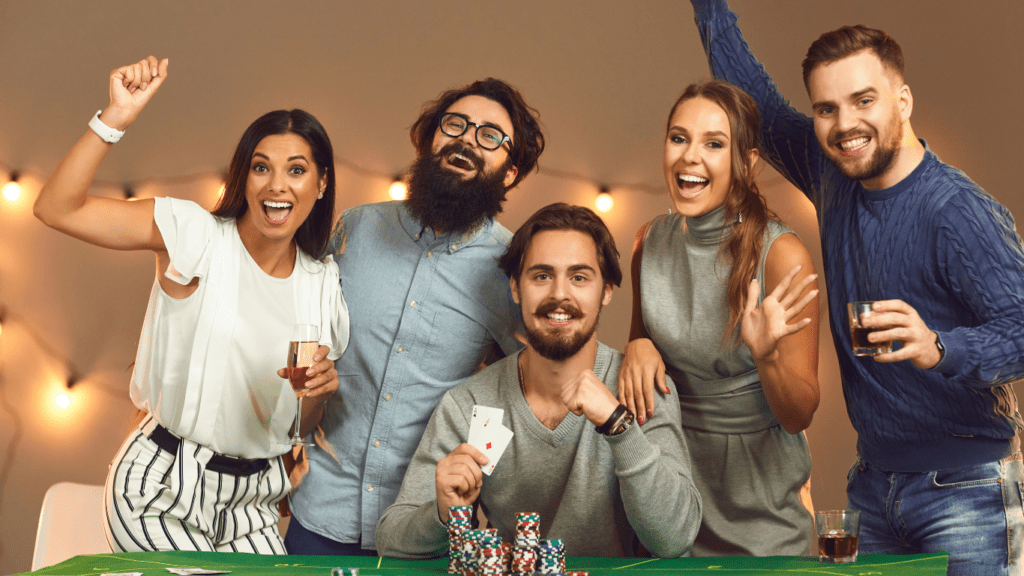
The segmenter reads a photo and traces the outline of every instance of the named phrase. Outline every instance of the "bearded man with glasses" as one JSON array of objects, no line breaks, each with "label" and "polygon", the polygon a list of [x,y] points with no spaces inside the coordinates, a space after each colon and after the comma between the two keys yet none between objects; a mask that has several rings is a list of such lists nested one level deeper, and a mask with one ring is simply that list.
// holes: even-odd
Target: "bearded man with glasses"
[{"label": "bearded man with glasses", "polygon": [[317,446],[307,449],[308,471],[290,498],[292,516],[284,542],[290,554],[354,555],[375,552],[375,526],[381,513],[395,501],[406,469],[433,410],[445,392],[475,372],[485,362],[520,351],[522,344],[514,337],[523,324],[506,278],[495,262],[507,249],[513,235],[493,218],[500,213],[507,193],[534,169],[545,144],[535,110],[527,105],[516,89],[502,81],[490,78],[445,92],[427,105],[409,132],[418,155],[411,168],[407,199],[361,206],[344,211],[327,250],[337,261],[350,316],[351,343],[336,365],[340,384],[314,437]]}]

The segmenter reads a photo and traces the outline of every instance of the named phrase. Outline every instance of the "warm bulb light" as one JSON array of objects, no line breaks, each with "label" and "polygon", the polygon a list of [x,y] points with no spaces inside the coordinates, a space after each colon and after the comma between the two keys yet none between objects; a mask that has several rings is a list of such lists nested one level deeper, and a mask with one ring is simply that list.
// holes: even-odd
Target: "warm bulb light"
[{"label": "warm bulb light", "polygon": [[397,180],[392,183],[389,189],[390,197],[394,200],[405,200],[407,193],[407,186],[402,180]]},{"label": "warm bulb light", "polygon": [[70,405],[71,401],[70,396],[66,393],[60,393],[56,395],[54,400],[55,404],[62,409],[67,409]]},{"label": "warm bulb light", "polygon": [[10,202],[15,202],[20,198],[21,192],[21,185],[14,181],[11,181],[4,186],[2,192],[4,198]]},{"label": "warm bulb light", "polygon": [[598,211],[603,212],[607,212],[611,210],[614,203],[612,198],[610,194],[606,192],[601,192],[598,196],[596,200],[596,206]]}]

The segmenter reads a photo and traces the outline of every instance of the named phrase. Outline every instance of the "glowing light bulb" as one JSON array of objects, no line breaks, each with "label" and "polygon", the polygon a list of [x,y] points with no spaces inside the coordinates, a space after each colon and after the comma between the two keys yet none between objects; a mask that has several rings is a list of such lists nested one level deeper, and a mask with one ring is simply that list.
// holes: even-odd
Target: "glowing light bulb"
[{"label": "glowing light bulb", "polygon": [[67,409],[70,405],[71,401],[70,396],[66,393],[60,393],[56,395],[54,401],[57,406],[63,409]]},{"label": "glowing light bulb", "polygon": [[613,200],[611,196],[608,192],[603,192],[598,195],[596,202],[596,206],[597,210],[603,212],[607,212],[611,210],[614,204]]},{"label": "glowing light bulb", "polygon": [[11,181],[4,186],[2,192],[4,198],[10,202],[15,202],[21,197],[21,186],[15,181]]},{"label": "glowing light bulb", "polygon": [[405,200],[407,193],[407,186],[404,182],[400,180],[395,180],[391,185],[389,189],[389,193],[391,198],[395,200]]}]

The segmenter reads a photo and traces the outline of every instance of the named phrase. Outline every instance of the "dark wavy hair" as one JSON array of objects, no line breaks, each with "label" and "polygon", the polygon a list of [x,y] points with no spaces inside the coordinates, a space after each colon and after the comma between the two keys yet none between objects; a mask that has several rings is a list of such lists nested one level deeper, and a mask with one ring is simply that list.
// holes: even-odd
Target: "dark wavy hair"
[{"label": "dark wavy hair", "polygon": [[666,132],[679,105],[693,98],[704,98],[720,106],[728,117],[731,135],[731,175],[732,185],[724,200],[726,222],[733,222],[742,213],[742,221],[734,224],[732,233],[720,250],[731,261],[731,271],[727,287],[727,299],[729,306],[729,319],[722,343],[735,341],[749,282],[755,277],[762,253],[768,219],[776,217],[769,211],[756,183],[754,171],[749,161],[751,151],[759,148],[760,115],[755,101],[743,90],[721,80],[707,80],[689,85],[673,106],[669,116]]},{"label": "dark wavy hair", "polygon": [[227,173],[224,194],[212,212],[215,216],[239,220],[249,208],[245,196],[248,173],[255,148],[267,136],[289,133],[302,137],[310,147],[319,178],[327,175],[327,182],[323,197],[315,202],[312,212],[296,231],[294,238],[298,247],[314,258],[318,257],[325,249],[330,236],[334,213],[335,191],[335,177],[333,148],[325,129],[314,116],[300,109],[271,111],[250,124],[243,134],[236,148]]},{"label": "dark wavy hair", "polygon": [[802,63],[803,77],[805,88],[809,89],[809,78],[812,72],[817,66],[831,63],[852,55],[863,50],[870,50],[880,59],[884,68],[893,74],[902,83],[904,76],[905,63],[902,50],[898,43],[885,32],[860,25],[842,27],[833,31],[824,33],[812,43]]},{"label": "dark wavy hair", "polygon": [[511,120],[513,133],[511,137],[509,158],[518,171],[516,178],[508,188],[513,188],[530,172],[535,168],[538,159],[545,147],[545,139],[539,124],[539,113],[527,104],[518,90],[502,80],[487,78],[462,87],[450,89],[440,94],[438,98],[425,104],[420,116],[410,128],[410,136],[419,156],[430,154],[435,133],[438,128],[441,116],[457,101],[464,97],[474,95],[482,96],[500,104],[505,108]]},{"label": "dark wavy hair", "polygon": [[534,236],[541,231],[550,230],[574,230],[589,235],[595,243],[600,271],[605,284],[621,285],[622,275],[619,263],[619,255],[613,237],[602,219],[586,207],[570,205],[565,203],[553,203],[538,210],[515,232],[508,249],[498,260],[498,265],[510,279],[518,281],[522,272],[523,261]]}]

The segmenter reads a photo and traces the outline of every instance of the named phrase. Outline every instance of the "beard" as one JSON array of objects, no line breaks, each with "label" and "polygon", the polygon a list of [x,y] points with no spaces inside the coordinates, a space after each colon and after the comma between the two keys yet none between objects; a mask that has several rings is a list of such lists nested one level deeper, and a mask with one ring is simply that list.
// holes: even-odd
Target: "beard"
[{"label": "beard", "polygon": [[[564,333],[560,331],[549,331],[532,328],[527,324],[525,328],[527,342],[541,357],[554,361],[563,361],[575,355],[587,344],[596,332],[598,323],[596,319],[591,326],[573,333]],[[560,308],[575,318],[581,317],[582,313],[579,309],[573,306],[559,302],[549,302],[537,308],[534,315],[546,318],[548,314]]]},{"label": "beard", "polygon": [[[886,141],[882,141],[877,138],[877,133],[873,136],[861,130],[854,130],[834,135],[829,142],[829,159],[842,175],[850,179],[860,181],[873,179],[882,175],[893,165],[903,137],[903,126],[897,110],[893,116],[886,130],[889,137]],[[856,136],[865,136],[872,137],[877,143],[876,150],[863,166],[835,152],[835,148],[839,142]]]},{"label": "beard", "polygon": [[[502,211],[508,190],[504,183],[506,173],[511,164],[511,158],[502,166],[492,173],[483,172],[484,161],[469,147],[456,140],[441,148],[438,152],[420,156],[415,160],[411,168],[406,205],[412,215],[423,224],[445,232],[465,233],[475,227],[482,219],[494,217]],[[442,159],[453,151],[469,158],[477,172],[472,179],[464,180],[454,173],[442,167]]]}]

